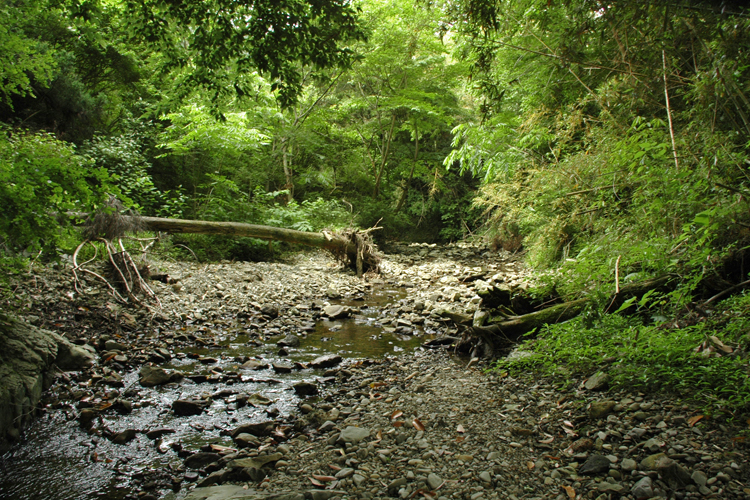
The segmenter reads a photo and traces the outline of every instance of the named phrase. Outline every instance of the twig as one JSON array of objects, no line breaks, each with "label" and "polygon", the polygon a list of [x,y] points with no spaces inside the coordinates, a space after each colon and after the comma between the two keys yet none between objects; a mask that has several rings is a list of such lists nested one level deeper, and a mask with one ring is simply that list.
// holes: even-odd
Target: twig
[{"label": "twig", "polygon": [[733,292],[738,289],[743,287],[746,285],[750,284],[750,280],[745,280],[747,281],[742,282],[727,289],[715,295],[704,302],[703,307],[718,299],[724,296]]},{"label": "twig", "polygon": [[667,84],[666,59],[665,50],[662,50],[663,71],[664,87],[664,91],[667,111],[670,135],[671,139],[674,159],[676,169],[679,171],[679,165],[676,147],[673,125],[670,103]]},{"label": "twig", "polygon": [[619,274],[619,264],[621,259],[621,255],[618,255],[618,257],[616,261],[615,273],[616,285],[616,289],[615,293],[616,295],[620,293]]},{"label": "twig", "polygon": [[174,245],[177,246],[184,248],[190,252],[198,263],[200,263],[200,261],[196,255],[190,248],[185,245],[177,243]]}]

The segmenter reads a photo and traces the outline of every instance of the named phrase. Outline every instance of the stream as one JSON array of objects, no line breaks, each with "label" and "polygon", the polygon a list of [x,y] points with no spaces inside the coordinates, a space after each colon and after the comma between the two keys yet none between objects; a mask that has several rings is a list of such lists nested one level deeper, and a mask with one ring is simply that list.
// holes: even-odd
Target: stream
[{"label": "stream", "polygon": [[[381,286],[362,298],[329,301],[333,304],[357,307],[356,314],[350,318],[335,320],[322,319],[307,327],[299,347],[281,350],[276,344],[280,336],[250,336],[231,318],[225,318],[228,328],[211,331],[214,344],[175,348],[170,361],[160,366],[191,374],[181,382],[149,388],[140,387],[137,369],[123,376],[121,387],[106,388],[103,396],[112,401],[119,395],[132,402],[132,412],[121,414],[111,411],[102,414],[104,428],[115,434],[131,428],[138,431],[134,439],[121,446],[101,436],[90,434],[79,425],[77,410],[87,406],[86,398],[80,401],[61,400],[45,409],[43,415],[26,429],[23,441],[0,458],[0,499],[28,500],[117,499],[135,498],[136,490],[159,490],[163,499],[181,499],[180,486],[184,479],[190,480],[183,468],[183,458],[190,452],[235,446],[227,432],[241,424],[283,419],[296,411],[301,402],[291,385],[301,381],[317,381],[322,385],[328,382],[323,371],[300,367],[325,354],[337,354],[347,359],[384,357],[414,350],[437,333],[417,326],[413,335],[403,335],[378,321],[382,308],[404,297],[405,289]],[[186,417],[176,416],[170,409],[174,400],[211,396],[211,404],[202,414]],[[255,370],[242,369],[241,364],[249,358],[256,359],[266,368]],[[289,373],[278,373],[270,366],[275,363],[298,365]],[[91,385],[91,380],[83,376],[66,383],[85,388]],[[169,429],[159,438],[152,440],[144,432],[156,429]],[[164,483],[172,483],[175,492],[163,492]],[[53,399],[61,384],[59,380],[50,390]],[[187,326],[185,336],[202,327]]]}]

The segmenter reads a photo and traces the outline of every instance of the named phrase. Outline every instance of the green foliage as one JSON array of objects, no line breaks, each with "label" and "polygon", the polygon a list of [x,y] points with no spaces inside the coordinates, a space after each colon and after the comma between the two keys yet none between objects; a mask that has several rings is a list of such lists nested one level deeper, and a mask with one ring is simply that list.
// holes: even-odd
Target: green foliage
[{"label": "green foliage", "polygon": [[151,166],[142,152],[142,146],[133,134],[113,137],[97,137],[90,141],[86,141],[78,150],[80,155],[84,156],[92,162],[94,166],[102,168],[109,172],[113,184],[117,186],[121,195],[121,201],[126,202],[127,206],[146,216],[181,217],[186,204],[186,196],[179,192],[173,193],[169,191],[161,192],[154,184],[149,171]]},{"label": "green foliage", "polygon": [[344,44],[362,37],[357,21],[357,12],[348,1],[338,0],[317,1],[305,0],[266,0],[247,3],[228,0],[212,0],[198,3],[187,0],[164,2],[156,0],[127,0],[125,4],[136,36],[149,41],[165,53],[165,69],[179,68],[179,86],[174,92],[185,92],[200,87],[207,89],[213,103],[218,104],[228,96],[251,96],[256,94],[252,84],[241,77],[257,70],[267,75],[282,107],[289,107],[295,103],[302,89],[302,73],[299,68],[306,66],[321,69],[349,65],[353,54]]},{"label": "green foliage", "polygon": [[[529,354],[499,361],[495,369],[509,370],[511,374],[542,373],[568,380],[572,372],[586,377],[603,368],[609,375],[614,387],[653,392],[668,392],[702,405],[710,412],[722,411],[732,413],[750,410],[750,381],[747,376],[749,365],[750,338],[747,334],[750,323],[746,312],[750,309],[750,295],[744,295],[727,301],[715,310],[708,320],[676,328],[666,323],[652,323],[636,316],[607,315],[591,321],[584,316],[563,324],[551,325],[540,332],[537,338],[524,342],[519,349]],[[658,307],[659,299],[652,297],[639,299],[638,309],[648,314]],[[716,336],[724,346],[731,346],[731,353],[724,353],[710,336]]]},{"label": "green foliage", "polygon": [[24,0],[5,1],[0,7],[0,102],[12,106],[11,96],[15,94],[23,96],[33,93],[32,80],[43,83],[49,82],[55,67],[55,62],[49,46],[45,43],[27,35],[23,30],[24,24],[34,17],[40,15],[40,3]]},{"label": "green foliage", "polygon": [[12,253],[45,250],[54,252],[69,230],[68,211],[86,212],[94,209],[106,196],[107,191],[117,193],[116,188],[107,184],[109,178],[105,170],[95,167],[87,160],[75,154],[73,148],[47,134],[18,133],[5,129],[0,137],[0,236],[5,252]]}]

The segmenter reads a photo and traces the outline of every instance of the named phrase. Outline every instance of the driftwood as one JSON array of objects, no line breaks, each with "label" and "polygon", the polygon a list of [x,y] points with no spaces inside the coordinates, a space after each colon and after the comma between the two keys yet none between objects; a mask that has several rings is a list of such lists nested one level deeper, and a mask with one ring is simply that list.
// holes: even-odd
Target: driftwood
[{"label": "driftwood", "polygon": [[[556,305],[529,314],[513,317],[482,327],[470,327],[464,334],[463,343],[481,344],[484,356],[494,357],[502,350],[511,346],[515,343],[524,335],[545,325],[566,321],[573,318],[582,312],[593,300],[589,298],[583,298]],[[616,310],[628,299],[634,297],[639,297],[651,290],[666,289],[675,279],[676,275],[666,275],[656,278],[620,287],[619,292],[613,295],[608,302],[609,306],[605,312]]]}]

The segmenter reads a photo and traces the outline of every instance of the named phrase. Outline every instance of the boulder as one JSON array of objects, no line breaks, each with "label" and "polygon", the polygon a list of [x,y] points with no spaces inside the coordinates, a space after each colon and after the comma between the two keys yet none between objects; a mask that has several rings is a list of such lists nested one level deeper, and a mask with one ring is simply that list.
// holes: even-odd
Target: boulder
[{"label": "boulder", "polygon": [[298,396],[308,396],[317,395],[319,392],[317,385],[313,383],[307,382],[298,382],[293,385],[295,392]]},{"label": "boulder", "polygon": [[323,313],[331,319],[339,319],[344,318],[350,316],[351,312],[351,308],[346,306],[338,305],[331,305],[323,307]]},{"label": "boulder", "polygon": [[170,372],[162,368],[149,365],[144,365],[139,372],[139,383],[144,387],[152,387],[181,380],[183,378],[183,374],[179,372]]},{"label": "boulder", "polygon": [[270,435],[275,426],[275,422],[271,421],[265,421],[267,422],[245,424],[238,427],[231,432],[232,437],[238,436],[243,433],[247,433],[259,437],[264,437]]},{"label": "boulder", "polygon": [[281,340],[277,342],[277,346],[282,347],[298,347],[300,344],[300,340],[298,336],[294,334],[288,334]]},{"label": "boulder", "polygon": [[96,355],[93,347],[86,345],[82,346],[78,346],[71,343],[66,339],[59,337],[60,341],[58,345],[57,356],[55,363],[61,370],[68,371],[79,371],[90,367],[95,363]]},{"label": "boulder", "polygon": [[202,400],[177,400],[173,402],[172,407],[173,412],[178,416],[188,416],[201,414],[210,403]]},{"label": "boulder", "polygon": [[578,470],[579,473],[583,475],[593,475],[608,471],[611,463],[607,457],[597,454],[593,454],[586,460]]},{"label": "boulder", "polygon": [[203,469],[208,465],[217,462],[222,457],[217,453],[198,452],[186,458],[184,466],[189,469]]}]

